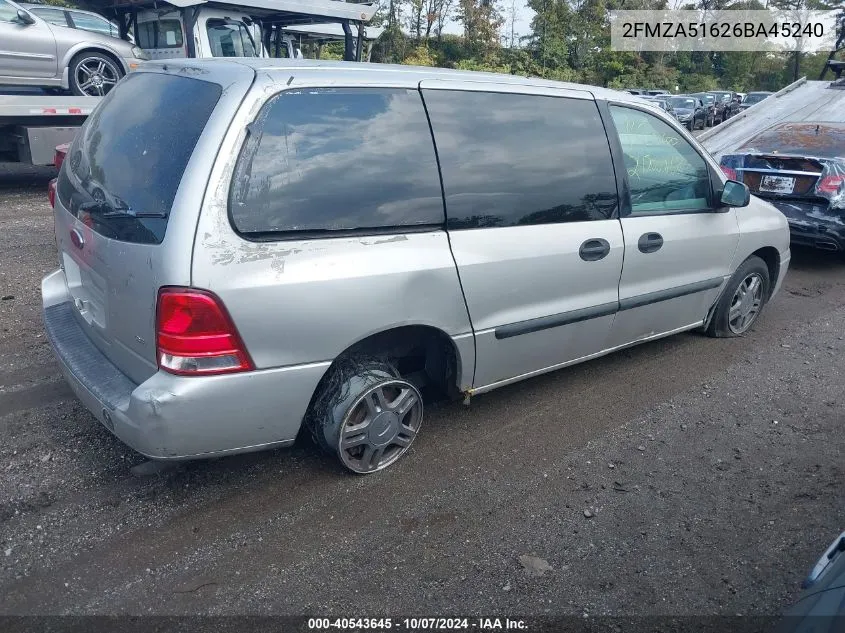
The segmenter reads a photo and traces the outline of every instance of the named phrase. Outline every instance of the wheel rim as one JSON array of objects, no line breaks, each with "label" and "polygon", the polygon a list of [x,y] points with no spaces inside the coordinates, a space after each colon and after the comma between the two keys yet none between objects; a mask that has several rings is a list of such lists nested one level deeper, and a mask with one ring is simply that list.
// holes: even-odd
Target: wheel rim
[{"label": "wheel rim", "polygon": [[88,57],[80,61],[76,68],[75,73],[76,82],[80,90],[88,96],[104,96],[119,81],[119,74],[114,65],[99,57]]},{"label": "wheel rim", "polygon": [[346,467],[357,473],[371,473],[389,466],[408,450],[419,431],[423,416],[422,398],[418,390],[408,382],[396,379],[383,382],[370,388],[356,399],[345,415],[340,428],[338,451],[341,460]]},{"label": "wheel rim", "polygon": [[759,273],[751,273],[744,278],[737,288],[732,298],[729,313],[729,327],[734,334],[741,334],[748,330],[758,315],[762,304],[763,292],[763,279]]}]

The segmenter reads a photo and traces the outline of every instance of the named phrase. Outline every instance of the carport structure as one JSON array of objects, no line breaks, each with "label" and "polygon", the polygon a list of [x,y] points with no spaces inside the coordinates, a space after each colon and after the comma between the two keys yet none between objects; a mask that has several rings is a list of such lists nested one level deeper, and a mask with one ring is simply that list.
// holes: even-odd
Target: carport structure
[{"label": "carport structure", "polygon": [[310,33],[318,40],[341,39],[345,42],[344,61],[361,61],[364,41],[370,38],[364,29],[377,10],[370,2],[335,0],[234,0],[230,2],[222,0],[83,0],[80,4],[86,8],[114,18],[119,25],[121,38],[127,39],[130,28],[138,34],[138,12],[146,10],[176,10],[180,12],[186,28],[187,57],[196,57],[195,29],[199,11],[204,8],[213,8],[236,11],[249,15],[261,28],[262,42],[265,51],[272,56],[274,50],[278,51],[283,30],[287,27],[307,27],[306,38]]}]

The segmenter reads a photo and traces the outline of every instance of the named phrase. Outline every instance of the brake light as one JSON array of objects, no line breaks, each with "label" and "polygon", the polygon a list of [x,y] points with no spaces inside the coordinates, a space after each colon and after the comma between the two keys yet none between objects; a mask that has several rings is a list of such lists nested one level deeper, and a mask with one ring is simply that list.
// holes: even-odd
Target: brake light
[{"label": "brake light", "polygon": [[232,321],[221,301],[210,292],[184,288],[164,288],[159,292],[157,308],[157,356],[160,369],[176,375],[202,375],[229,373],[251,370],[254,366]]},{"label": "brake light", "polygon": [[737,180],[737,173],[735,169],[728,167],[724,165],[720,165],[721,168],[725,175],[731,180]]},{"label": "brake light", "polygon": [[53,178],[55,179],[51,179],[48,185],[48,198],[51,208],[55,208],[57,185],[57,179]]},{"label": "brake light", "polygon": [[845,182],[845,175],[828,175],[821,179],[817,185],[817,193],[836,194]]}]

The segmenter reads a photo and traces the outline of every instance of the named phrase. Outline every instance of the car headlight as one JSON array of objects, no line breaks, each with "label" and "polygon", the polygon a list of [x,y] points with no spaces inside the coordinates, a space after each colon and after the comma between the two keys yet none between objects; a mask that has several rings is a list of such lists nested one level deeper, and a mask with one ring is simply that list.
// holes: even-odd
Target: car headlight
[{"label": "car headlight", "polygon": [[150,58],[149,54],[138,46],[133,46],[131,50],[133,56],[138,59],[145,60],[149,60]]}]

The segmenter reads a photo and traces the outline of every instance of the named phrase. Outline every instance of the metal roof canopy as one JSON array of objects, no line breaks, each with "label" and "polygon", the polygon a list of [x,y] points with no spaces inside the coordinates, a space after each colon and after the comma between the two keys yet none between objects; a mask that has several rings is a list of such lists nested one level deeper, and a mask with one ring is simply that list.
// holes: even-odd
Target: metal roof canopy
[{"label": "metal roof canopy", "polygon": [[361,23],[369,22],[377,10],[374,6],[338,0],[139,0],[81,0],[79,4],[96,12],[118,14],[128,10],[159,9],[171,5],[175,10],[191,8],[198,9],[203,7],[236,10],[267,23],[291,25],[297,24],[336,23],[345,21]]},{"label": "metal roof canopy", "polygon": [[[338,24],[330,24],[315,24],[293,25],[285,27],[286,32],[293,35],[298,35],[311,40],[322,41],[320,40],[331,41],[341,39],[345,36],[342,27]],[[367,27],[364,33],[364,39],[369,42],[376,40],[384,31],[384,27]]]}]

